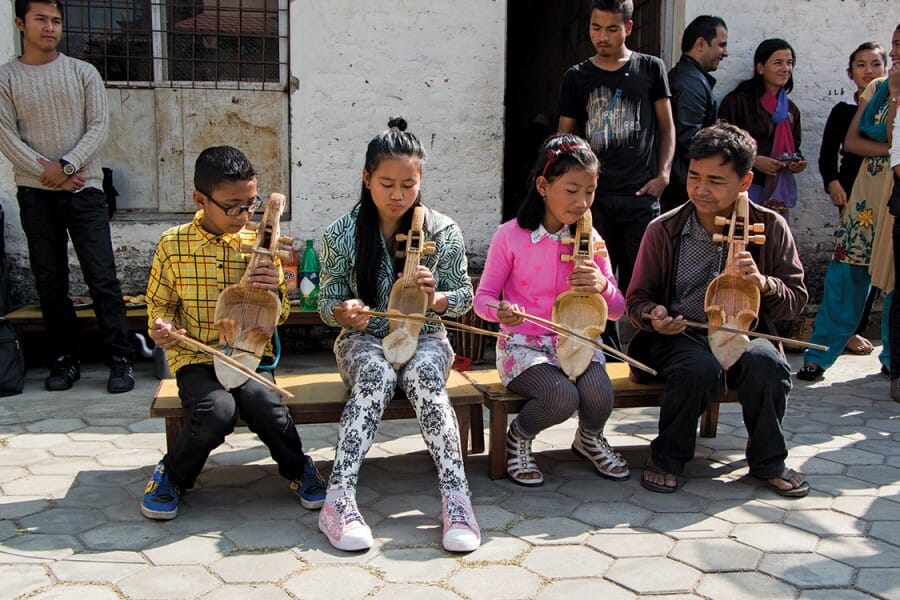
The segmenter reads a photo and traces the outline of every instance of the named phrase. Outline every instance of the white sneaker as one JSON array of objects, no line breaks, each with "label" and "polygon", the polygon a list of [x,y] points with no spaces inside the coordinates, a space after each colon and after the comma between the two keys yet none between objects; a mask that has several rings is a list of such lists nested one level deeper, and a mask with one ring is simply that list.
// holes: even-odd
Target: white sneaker
[{"label": "white sneaker", "polygon": [[335,498],[326,498],[319,514],[318,524],[319,528],[327,537],[330,543],[339,550],[352,551],[367,550],[374,544],[371,530],[367,525],[359,511],[353,494],[348,489],[341,489]]},{"label": "white sneaker", "polygon": [[467,495],[457,491],[453,491],[443,498],[442,514],[443,518],[443,546],[446,550],[454,552],[472,552],[480,546],[481,536],[480,529],[475,518],[470,499]]}]

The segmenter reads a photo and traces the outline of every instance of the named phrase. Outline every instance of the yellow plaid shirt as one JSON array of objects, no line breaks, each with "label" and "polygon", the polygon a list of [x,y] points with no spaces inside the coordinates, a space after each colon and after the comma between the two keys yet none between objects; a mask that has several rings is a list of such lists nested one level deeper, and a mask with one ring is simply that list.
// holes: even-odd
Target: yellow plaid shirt
[{"label": "yellow plaid shirt", "polygon": [[[196,212],[191,222],[171,228],[163,233],[156,249],[147,287],[148,327],[152,329],[153,322],[160,317],[171,320],[176,327],[185,329],[188,337],[214,347],[219,343],[219,333],[214,324],[214,313],[219,294],[228,286],[239,282],[247,267],[248,256],[241,251],[241,244],[253,244],[255,233],[245,229],[236,234],[213,235],[202,228],[200,224],[203,210]],[[184,365],[211,363],[212,359],[200,352],[181,344],[166,351],[169,366],[173,374]],[[291,311],[280,263],[276,258],[279,269],[282,304],[279,323],[284,322]],[[271,344],[265,349],[265,355],[272,356]]]}]

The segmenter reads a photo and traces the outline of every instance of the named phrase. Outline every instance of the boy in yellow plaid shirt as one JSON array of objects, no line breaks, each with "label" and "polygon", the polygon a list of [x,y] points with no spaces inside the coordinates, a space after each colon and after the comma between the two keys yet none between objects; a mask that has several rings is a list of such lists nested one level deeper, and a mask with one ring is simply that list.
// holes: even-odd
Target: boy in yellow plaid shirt
[{"label": "boy in yellow plaid shirt", "polygon": [[[152,265],[147,291],[149,334],[158,347],[165,349],[169,366],[176,379],[183,407],[191,414],[174,445],[156,467],[142,499],[141,512],[147,518],[165,520],[176,517],[179,494],[192,487],[209,454],[232,432],[239,417],[268,446],[282,476],[291,481],[290,487],[306,509],[320,509],[325,497],[325,484],[310,456],[304,454],[302,443],[289,412],[279,394],[252,379],[228,391],[217,380],[211,358],[179,343],[170,333],[176,332],[212,346],[218,342],[218,332],[213,319],[218,294],[227,286],[239,282],[247,267],[248,257],[241,252],[242,243],[252,242],[253,233],[243,228],[261,202],[257,194],[256,171],[243,152],[228,146],[206,148],[195,161],[193,201],[199,209],[191,222],[171,228],[162,234]],[[265,258],[248,276],[247,281],[256,288],[277,291],[282,298],[281,323],[287,318],[290,308],[280,265]],[[259,375],[274,381],[269,370]],[[265,352],[271,357],[271,346]]]}]

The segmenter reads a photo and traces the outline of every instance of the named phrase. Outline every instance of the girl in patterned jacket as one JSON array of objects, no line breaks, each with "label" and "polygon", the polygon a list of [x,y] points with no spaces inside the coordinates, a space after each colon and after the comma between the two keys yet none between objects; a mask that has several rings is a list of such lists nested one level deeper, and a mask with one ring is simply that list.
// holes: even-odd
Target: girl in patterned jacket
[{"label": "girl in patterned jacket", "polygon": [[[443,546],[450,551],[472,551],[480,545],[480,531],[473,512],[463,462],[457,422],[444,386],[455,356],[441,324],[425,323],[417,340],[415,355],[397,371],[384,356],[381,340],[390,332],[386,319],[367,315],[366,310],[386,311],[391,289],[404,264],[393,257],[401,248],[395,237],[410,230],[414,208],[422,205],[419,192],[425,156],[419,140],[406,130],[406,121],[399,117],[390,119],[389,129],[368,142],[359,204],[328,227],[323,237],[319,308],[324,323],[343,328],[334,345],[338,368],[351,393],[340,420],[335,459],[324,506],[320,512],[319,527],[334,547],[343,550],[367,550],[373,543],[371,531],[357,508],[355,493],[360,466],[374,439],[384,411],[399,385],[415,409],[423,436],[437,468],[443,503]],[[428,316],[458,317],[469,310],[473,296],[461,230],[449,217],[426,208],[424,242],[434,241],[436,252],[423,256],[415,276],[420,290],[429,296]]]}]

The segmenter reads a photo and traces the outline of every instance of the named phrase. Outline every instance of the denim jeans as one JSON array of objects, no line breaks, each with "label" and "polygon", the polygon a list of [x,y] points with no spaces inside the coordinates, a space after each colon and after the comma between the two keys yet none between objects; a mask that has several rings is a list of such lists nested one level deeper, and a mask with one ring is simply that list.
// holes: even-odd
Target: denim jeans
[{"label": "denim jeans", "polygon": [[646,356],[639,357],[655,368],[666,381],[664,398],[660,411],[658,437],[651,442],[651,456],[656,465],[667,472],[681,474],[685,465],[694,455],[699,417],[720,392],[724,390],[724,384],[738,392],[748,436],[746,455],[751,475],[766,479],[780,475],[784,469],[787,450],[781,425],[785,412],[788,394],[792,387],[790,367],[776,347],[767,340],[756,338],[736,363],[726,373],[711,353],[705,335],[670,335],[649,334],[645,348]]},{"label": "denim jeans", "polygon": [[[234,430],[237,421],[240,417],[269,449],[281,475],[290,480],[302,478],[304,468],[304,453],[301,440],[288,409],[279,394],[258,382],[251,380],[232,390],[225,390],[215,376],[214,367],[210,364],[192,364],[180,368],[175,375],[183,407],[191,413],[174,445],[163,460],[173,482],[185,490],[193,486],[211,451],[224,442],[225,437]],[[260,372],[260,376],[273,381],[274,377],[270,371]]]},{"label": "denim jeans", "polygon": [[127,338],[126,310],[116,270],[109,225],[109,218],[104,192],[90,187],[78,193],[19,187],[17,195],[22,226],[27,238],[29,257],[51,350],[54,358],[66,354],[76,354],[79,342],[76,317],[69,295],[68,241],[70,236],[92,299],[102,340],[109,355],[131,357],[132,351]]}]

